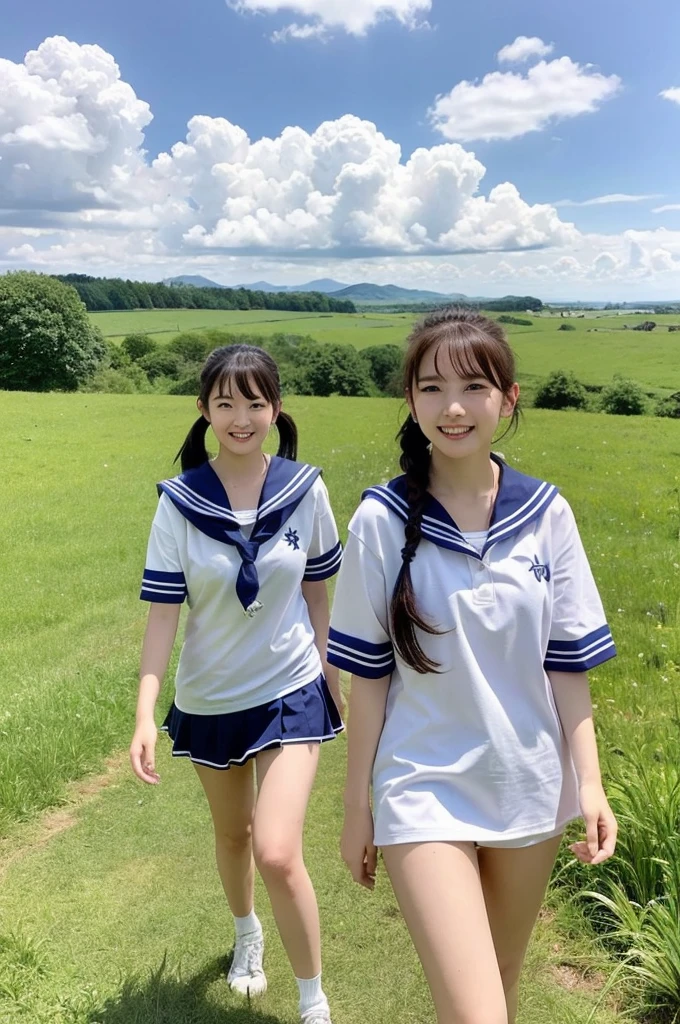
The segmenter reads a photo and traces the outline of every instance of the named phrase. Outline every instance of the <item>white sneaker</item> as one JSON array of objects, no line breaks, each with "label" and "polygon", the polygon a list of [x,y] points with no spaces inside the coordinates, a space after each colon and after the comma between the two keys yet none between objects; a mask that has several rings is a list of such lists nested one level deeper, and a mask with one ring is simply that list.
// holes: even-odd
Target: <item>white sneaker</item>
[{"label": "white sneaker", "polygon": [[301,1017],[302,1024],[332,1024],[329,1009],[320,1009],[318,1010],[313,1010],[309,1013]]},{"label": "white sneaker", "polygon": [[227,977],[228,983],[231,989],[243,995],[250,997],[265,994],[267,987],[267,983],[263,968],[264,940],[261,932],[252,932],[236,939],[232,961]]}]

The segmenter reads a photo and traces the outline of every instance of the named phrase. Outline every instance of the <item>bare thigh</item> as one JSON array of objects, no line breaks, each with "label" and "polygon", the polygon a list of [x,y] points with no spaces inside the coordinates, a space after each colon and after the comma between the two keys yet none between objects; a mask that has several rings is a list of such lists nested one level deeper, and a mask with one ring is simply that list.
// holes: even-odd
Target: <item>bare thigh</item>
[{"label": "bare thigh", "polygon": [[226,770],[218,770],[194,763],[194,767],[203,787],[210,809],[216,837],[228,846],[232,844],[238,847],[250,839],[255,803],[254,779],[252,762],[248,761],[244,766],[233,766]]},{"label": "bare thigh", "polygon": [[476,851],[472,843],[425,843],[388,846],[382,849],[383,859],[408,928],[421,961],[435,1004],[438,1024],[507,1024],[506,1002],[487,911]]},{"label": "bare thigh", "polygon": [[254,843],[256,860],[260,863],[280,862],[302,855],[302,837],[307,806],[315,778],[319,755],[319,744],[289,744],[273,750],[266,750],[257,755],[256,763],[258,791],[254,820]]},{"label": "bare thigh", "polygon": [[492,936],[500,971],[506,987],[510,988],[517,982],[528,944],[542,903],[562,837],[558,836],[532,846],[516,849],[479,848],[477,852],[480,876]]}]

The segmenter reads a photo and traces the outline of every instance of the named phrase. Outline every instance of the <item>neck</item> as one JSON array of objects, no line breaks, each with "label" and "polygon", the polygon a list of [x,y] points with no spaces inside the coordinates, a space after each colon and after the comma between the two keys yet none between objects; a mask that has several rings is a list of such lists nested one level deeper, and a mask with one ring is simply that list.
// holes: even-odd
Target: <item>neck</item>
[{"label": "neck", "polygon": [[227,478],[233,481],[249,480],[265,474],[268,462],[261,449],[242,455],[235,454],[220,446],[219,453],[213,462],[213,466],[221,478]]},{"label": "neck", "polygon": [[491,459],[488,452],[481,452],[464,459],[449,458],[434,448],[432,454],[430,477],[430,488],[441,493],[450,493],[460,497],[468,497],[472,498],[487,494],[494,489],[499,473],[498,467]]}]

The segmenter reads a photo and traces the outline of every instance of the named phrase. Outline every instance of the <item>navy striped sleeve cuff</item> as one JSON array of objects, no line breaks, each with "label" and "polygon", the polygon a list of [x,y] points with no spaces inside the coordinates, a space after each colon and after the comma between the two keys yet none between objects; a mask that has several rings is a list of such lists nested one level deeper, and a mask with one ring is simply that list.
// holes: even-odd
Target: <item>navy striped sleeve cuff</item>
[{"label": "navy striped sleeve cuff", "polygon": [[323,581],[335,575],[339,570],[342,560],[343,549],[340,541],[338,541],[334,548],[328,552],[320,556],[307,559],[303,580],[308,581]]},{"label": "navy striped sleeve cuff", "polygon": [[395,661],[392,642],[374,644],[340,632],[330,627],[327,649],[328,662],[341,669],[364,678],[377,679],[391,674],[395,667]]},{"label": "navy striped sleeve cuff", "polygon": [[143,577],[140,599],[146,601],[154,603],[182,604],[186,598],[188,593],[184,574],[180,572],[167,572],[145,569]]},{"label": "navy striped sleeve cuff", "polygon": [[578,640],[571,641],[549,640],[544,667],[547,670],[577,673],[587,671],[616,656],[616,649],[608,624],[601,627]]}]

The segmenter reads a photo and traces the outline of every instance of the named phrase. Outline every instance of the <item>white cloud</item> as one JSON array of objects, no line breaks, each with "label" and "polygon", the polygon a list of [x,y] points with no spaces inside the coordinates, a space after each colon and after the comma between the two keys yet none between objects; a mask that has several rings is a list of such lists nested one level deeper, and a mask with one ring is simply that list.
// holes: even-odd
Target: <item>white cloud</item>
[{"label": "white cloud", "polygon": [[668,204],[653,208],[651,212],[657,214],[665,212],[674,211],[680,211],[680,203],[676,204]]},{"label": "white cloud", "polygon": [[554,43],[547,44],[538,37],[529,37],[521,35],[517,37],[514,42],[503,47],[497,52],[497,60],[501,63],[518,63],[526,61],[532,57],[545,57],[554,50]]},{"label": "white cloud", "polygon": [[[634,203],[646,201],[660,198],[660,194],[632,194],[614,193],[596,197],[582,201],[577,201],[565,199],[554,202],[552,205],[557,208],[564,207],[584,207],[615,204]],[[661,209],[666,209],[669,207],[662,207]]]},{"label": "white cloud", "polygon": [[300,25],[293,23],[284,27],[283,29],[273,32],[271,36],[271,41],[278,43],[283,43],[291,39],[302,40],[307,40],[313,38],[323,40],[327,39],[328,30],[321,22],[314,24],[308,24]]},{"label": "white cloud", "polygon": [[[419,17],[425,16],[431,9],[433,0],[227,0],[228,6],[241,13],[270,14],[289,12],[312,19],[311,26],[333,30],[339,29],[358,36],[363,35],[380,20],[394,19],[409,28],[417,27]],[[282,37],[306,38],[317,33],[311,32],[306,37],[302,35],[310,26],[294,23],[295,33]]]},{"label": "white cloud", "polygon": [[601,104],[615,95],[621,87],[621,79],[616,75],[605,76],[594,70],[591,65],[579,65],[566,56],[548,62],[542,61],[530,68],[526,74],[511,72],[491,72],[479,83],[462,80],[447,94],[438,96],[429,113],[431,124],[447,139],[465,141],[475,140],[512,139],[533,131],[537,131],[556,121],[596,111]]},{"label": "white cloud", "polygon": [[680,87],[674,87],[661,91],[659,95],[664,98],[668,99],[670,101],[680,104]]},{"label": "white cloud", "polygon": [[52,37],[27,54],[23,65],[0,59],[0,91],[4,99],[0,107],[0,190],[5,208],[38,208],[56,213],[105,206],[114,207],[130,196],[130,190],[137,177],[144,174],[143,130],[153,117],[147,104],[137,98],[130,85],[120,80],[120,72],[112,56],[96,45],[80,46],[62,37]]}]

